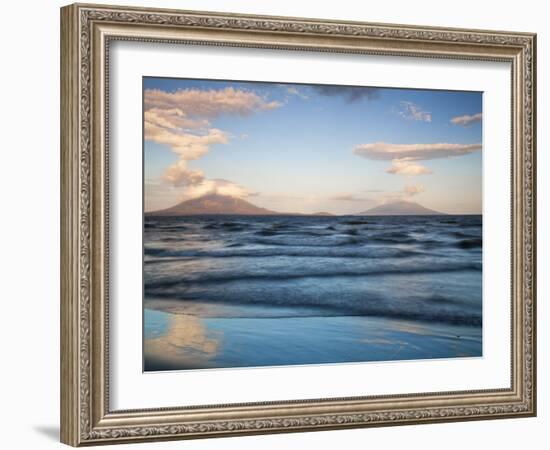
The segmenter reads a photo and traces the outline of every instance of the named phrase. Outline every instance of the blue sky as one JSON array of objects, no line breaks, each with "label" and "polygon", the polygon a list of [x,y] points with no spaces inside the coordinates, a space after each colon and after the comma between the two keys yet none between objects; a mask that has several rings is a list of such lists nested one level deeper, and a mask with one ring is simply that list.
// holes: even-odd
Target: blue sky
[{"label": "blue sky", "polygon": [[149,211],[169,207],[183,200],[214,192],[241,197],[258,206],[284,212],[312,213],[322,211],[340,214],[356,213],[377,205],[398,200],[415,201],[429,208],[449,213],[481,213],[482,135],[482,94],[478,92],[462,92],[427,90],[330,86],[203,80],[144,78],[144,136],[145,210]]}]

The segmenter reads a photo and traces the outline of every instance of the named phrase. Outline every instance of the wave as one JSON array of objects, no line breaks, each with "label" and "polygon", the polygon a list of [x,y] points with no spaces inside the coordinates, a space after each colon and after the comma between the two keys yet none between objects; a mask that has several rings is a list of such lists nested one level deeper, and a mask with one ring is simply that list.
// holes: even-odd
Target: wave
[{"label": "wave", "polygon": [[481,263],[465,263],[463,264],[441,264],[436,267],[421,267],[403,268],[399,267],[389,268],[382,268],[372,267],[371,269],[325,270],[303,269],[298,272],[293,271],[291,272],[280,271],[273,273],[251,273],[245,274],[232,272],[221,274],[206,273],[196,276],[191,276],[186,279],[182,277],[178,277],[177,279],[156,281],[146,280],[145,285],[146,288],[162,288],[180,285],[203,283],[225,283],[239,281],[280,281],[310,278],[360,277],[392,275],[431,274],[472,271],[481,271]]},{"label": "wave", "polygon": [[261,230],[256,232],[255,234],[262,236],[273,236],[279,234],[276,230],[268,229],[264,230]]},{"label": "wave", "polygon": [[229,247],[237,242],[239,246],[250,245],[259,245],[273,247],[313,247],[317,248],[354,246],[371,244],[389,247],[407,245],[428,248],[448,248],[452,247],[465,250],[482,247],[482,240],[480,236],[480,227],[462,223],[460,228],[447,225],[443,228],[438,228],[428,224],[422,226],[402,224],[401,225],[376,223],[371,227],[352,226],[371,222],[355,220],[335,221],[331,224],[309,225],[278,223],[269,224],[262,221],[246,223],[233,221],[223,222],[194,223],[186,225],[172,223],[153,226],[146,224],[147,230],[153,229],[157,234],[149,241],[172,242],[179,240],[200,241],[225,241]]},{"label": "wave", "polygon": [[[481,310],[474,306],[466,307],[455,300],[441,295],[409,296],[396,298],[380,296],[375,293],[358,293],[354,295],[337,296],[330,293],[326,295],[310,295],[300,291],[284,296],[272,296],[268,299],[259,295],[257,289],[247,286],[246,290],[238,291],[239,295],[218,290],[203,290],[199,292],[171,291],[150,292],[150,298],[169,298],[181,303],[181,311],[192,314],[197,310],[195,305],[204,306],[198,309],[201,317],[247,317],[251,318],[264,317],[274,317],[327,316],[374,316],[475,326],[480,326],[482,322]],[[225,311],[215,307],[209,309],[208,304],[230,306],[229,310]],[[200,302],[196,301],[197,295],[200,295]]]},{"label": "wave", "polygon": [[325,240],[315,239],[306,241],[302,239],[288,239],[284,240],[264,239],[254,239],[250,240],[250,244],[256,244],[268,246],[283,247],[288,247],[321,248],[328,247],[326,248],[354,245],[359,244],[364,241],[353,236],[340,236],[336,235]]},{"label": "wave", "polygon": [[356,220],[347,220],[340,223],[342,223],[348,225],[361,225],[370,224],[373,222],[371,221],[370,221],[358,219]]},{"label": "wave", "polygon": [[146,223],[144,255],[145,299],[169,298],[183,303],[211,302],[221,306],[245,305],[238,309],[253,316],[256,308],[270,315],[302,313],[309,315],[374,315],[421,320],[481,325],[481,274],[482,266],[479,250],[482,246],[480,217],[413,218],[349,217],[294,217],[284,218],[267,217],[156,219],[154,223]]},{"label": "wave", "polygon": [[[327,258],[403,258],[417,256],[433,256],[424,252],[391,248],[374,248],[356,250],[352,249],[340,249],[333,245],[289,248],[267,248],[243,249],[243,244],[237,242],[226,245],[232,250],[220,250],[216,251],[198,250],[170,250],[163,248],[146,247],[145,252],[146,256],[159,257],[159,259],[147,260],[146,263],[158,263],[175,261],[179,259],[198,258],[259,258],[282,257],[304,257]],[[331,247],[336,247],[332,251]]]},{"label": "wave", "polygon": [[243,231],[247,230],[249,226],[245,223],[239,222],[210,222],[203,226],[203,229],[208,230],[222,230],[234,232]]}]

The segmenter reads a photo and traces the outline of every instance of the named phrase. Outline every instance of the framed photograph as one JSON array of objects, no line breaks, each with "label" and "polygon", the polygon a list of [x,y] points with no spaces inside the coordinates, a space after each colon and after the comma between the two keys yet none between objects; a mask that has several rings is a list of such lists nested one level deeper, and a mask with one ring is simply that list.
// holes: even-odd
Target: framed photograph
[{"label": "framed photograph", "polygon": [[535,148],[536,35],[529,33],[457,29],[74,4],[61,9],[61,182],[62,265],[61,292],[61,441],[74,446],[130,442],[530,416],[536,415],[535,288],[536,235]]}]

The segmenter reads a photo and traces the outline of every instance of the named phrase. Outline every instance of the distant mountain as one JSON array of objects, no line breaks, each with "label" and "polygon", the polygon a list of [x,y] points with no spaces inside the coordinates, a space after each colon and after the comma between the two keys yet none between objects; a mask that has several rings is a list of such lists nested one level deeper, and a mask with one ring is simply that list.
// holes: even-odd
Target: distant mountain
[{"label": "distant mountain", "polygon": [[372,215],[370,216],[379,215],[445,215],[445,213],[438,212],[424,207],[418,203],[406,201],[397,201],[395,202],[389,203],[377,206],[365,211],[361,212],[355,215]]},{"label": "distant mountain", "polygon": [[185,201],[167,209],[149,212],[145,215],[156,216],[174,216],[197,215],[277,215],[279,213],[263,208],[258,207],[244,200],[234,197],[215,194],[210,194],[200,197]]},{"label": "distant mountain", "polygon": [[[332,214],[327,212],[319,212],[311,214],[287,213],[283,213],[270,210],[256,206],[249,202],[239,198],[217,194],[209,194],[194,199],[183,201],[172,207],[165,209],[145,213],[149,216],[179,216],[202,215],[297,215],[332,216]],[[405,201],[391,202],[393,203],[384,204],[356,214],[357,215],[443,215],[445,214],[424,207],[417,203]]]}]

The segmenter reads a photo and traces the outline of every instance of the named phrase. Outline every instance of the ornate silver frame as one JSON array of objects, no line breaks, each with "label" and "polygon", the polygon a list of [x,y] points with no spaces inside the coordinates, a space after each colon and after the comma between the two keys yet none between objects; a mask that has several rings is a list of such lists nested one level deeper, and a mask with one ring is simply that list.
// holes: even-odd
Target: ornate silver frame
[{"label": "ornate silver frame", "polygon": [[[335,21],[75,4],[61,9],[61,242],[61,441],[74,446],[168,439],[191,438],[436,422],[532,416],[536,414],[535,266],[536,262],[535,128],[536,38],[535,34]],[[512,68],[512,328],[511,386],[507,389],[310,400],[148,410],[110,411],[108,391],[108,194],[108,120],[107,99],[109,44],[114,40],[127,40],[265,48],[475,60],[508,61]]]}]

